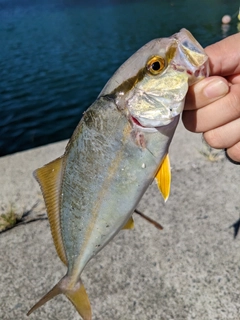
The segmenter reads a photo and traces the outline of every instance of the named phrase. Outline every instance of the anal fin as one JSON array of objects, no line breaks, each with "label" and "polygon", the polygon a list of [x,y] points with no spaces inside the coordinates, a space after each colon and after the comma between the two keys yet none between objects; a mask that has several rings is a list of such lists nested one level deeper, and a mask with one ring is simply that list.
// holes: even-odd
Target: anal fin
[{"label": "anal fin", "polygon": [[134,221],[132,217],[132,215],[129,220],[127,222],[122,229],[122,230],[129,229],[134,229]]}]

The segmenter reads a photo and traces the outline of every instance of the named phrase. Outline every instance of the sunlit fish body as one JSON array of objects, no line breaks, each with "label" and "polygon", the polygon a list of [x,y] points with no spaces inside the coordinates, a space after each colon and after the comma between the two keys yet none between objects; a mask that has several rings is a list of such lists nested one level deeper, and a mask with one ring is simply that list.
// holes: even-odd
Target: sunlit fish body
[{"label": "sunlit fish body", "polygon": [[121,66],[107,83],[95,102],[87,109],[69,142],[63,156],[35,171],[35,176],[40,184],[46,205],[53,238],[58,255],[68,268],[67,273],[59,283],[30,310],[28,314],[58,294],[64,293],[84,320],[92,319],[90,303],[80,277],[82,272],[88,261],[102,249],[124,226],[132,223],[131,217],[137,205],[148,187],[156,177],[160,189],[165,199],[169,196],[170,170],[168,158],[168,149],[182,111],[188,87],[208,74],[208,66],[207,57],[199,44],[187,30],[183,29],[169,38],[156,39],[148,43],[140,49]]}]

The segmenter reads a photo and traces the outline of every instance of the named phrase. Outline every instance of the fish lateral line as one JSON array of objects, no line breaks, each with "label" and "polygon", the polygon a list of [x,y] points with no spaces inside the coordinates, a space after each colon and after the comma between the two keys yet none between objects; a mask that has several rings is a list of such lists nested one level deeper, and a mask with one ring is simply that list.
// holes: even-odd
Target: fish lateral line
[{"label": "fish lateral line", "polygon": [[[91,259],[123,228],[132,229],[134,225],[132,216],[137,205],[155,177],[165,202],[170,194],[171,174],[168,150],[182,111],[188,87],[208,75],[208,58],[201,46],[186,29],[168,38],[154,39],[141,48],[120,67],[106,84],[97,99],[83,115],[65,149],[64,156],[35,171],[35,176],[40,184],[47,209],[53,239],[59,257],[68,267],[68,273],[51,290],[30,309],[28,315],[59,294],[64,294],[71,302],[83,320],[93,320],[89,299],[80,277],[87,263]],[[136,209],[136,213],[159,229],[164,229],[160,224]],[[79,225],[79,217],[82,217]]]}]

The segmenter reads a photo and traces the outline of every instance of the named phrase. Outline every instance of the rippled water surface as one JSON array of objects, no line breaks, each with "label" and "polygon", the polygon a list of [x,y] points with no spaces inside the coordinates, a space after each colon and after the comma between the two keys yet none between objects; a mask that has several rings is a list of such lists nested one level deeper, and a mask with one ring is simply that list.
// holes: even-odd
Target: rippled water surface
[{"label": "rippled water surface", "polygon": [[145,43],[156,37],[168,36],[178,31],[183,27],[189,29],[203,46],[214,42],[227,35],[237,32],[237,22],[236,17],[228,30],[223,30],[220,22],[223,15],[227,13],[233,15],[238,9],[236,1],[204,0],[200,1],[184,0],[133,1],[109,0],[102,1],[58,0],[0,0],[0,156],[22,150],[64,139],[69,138],[80,119],[83,111],[93,102],[106,82],[121,63]]}]

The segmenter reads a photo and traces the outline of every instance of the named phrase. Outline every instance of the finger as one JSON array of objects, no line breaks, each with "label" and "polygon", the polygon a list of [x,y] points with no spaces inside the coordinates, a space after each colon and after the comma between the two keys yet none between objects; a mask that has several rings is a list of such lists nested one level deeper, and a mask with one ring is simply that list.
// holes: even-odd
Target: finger
[{"label": "finger", "polygon": [[219,99],[228,93],[229,90],[229,86],[228,81],[224,78],[216,76],[206,78],[200,81],[194,85],[190,87],[186,98],[184,110],[192,110],[201,108]]},{"label": "finger", "polygon": [[231,86],[228,94],[220,99],[202,108],[195,110],[188,111],[184,111],[183,114],[182,119],[185,126],[189,131],[196,132],[205,132],[221,126],[236,119],[240,117],[240,97],[239,93],[240,89],[240,84],[236,84]]},{"label": "finger", "polygon": [[227,153],[228,155],[232,160],[240,163],[240,142],[239,142],[233,146],[232,147],[227,149]]},{"label": "finger", "polygon": [[240,84],[240,74],[236,74],[238,75],[233,75],[229,76],[226,78],[229,83],[232,84]]},{"label": "finger", "polygon": [[212,147],[217,149],[230,148],[237,144],[240,140],[240,118],[239,118],[235,120],[222,126],[204,133],[204,138],[208,144]]},{"label": "finger", "polygon": [[[216,75],[227,76],[232,74],[236,74],[240,72],[240,59],[239,48],[240,34],[237,33],[209,46],[204,49],[209,58],[210,66],[210,75]],[[231,50],[228,49],[231,48]]]}]

